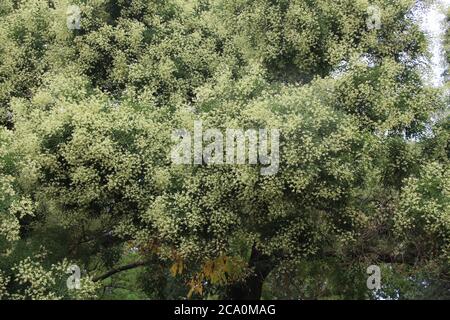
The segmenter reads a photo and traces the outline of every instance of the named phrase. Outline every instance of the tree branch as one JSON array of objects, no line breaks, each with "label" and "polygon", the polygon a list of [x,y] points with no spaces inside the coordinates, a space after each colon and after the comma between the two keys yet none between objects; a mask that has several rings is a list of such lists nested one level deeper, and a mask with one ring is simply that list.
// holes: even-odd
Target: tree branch
[{"label": "tree branch", "polygon": [[138,261],[133,263],[114,268],[103,274],[95,277],[93,279],[94,283],[105,279],[117,273],[128,270],[143,266],[148,263],[148,260],[141,260],[143,261]]}]

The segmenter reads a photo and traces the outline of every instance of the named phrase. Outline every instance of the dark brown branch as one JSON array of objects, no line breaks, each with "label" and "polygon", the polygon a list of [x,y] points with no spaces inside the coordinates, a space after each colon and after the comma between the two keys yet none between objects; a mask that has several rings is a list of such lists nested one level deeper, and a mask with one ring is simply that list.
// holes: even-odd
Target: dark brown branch
[{"label": "dark brown branch", "polygon": [[143,266],[147,264],[149,262],[146,260],[142,260],[144,261],[139,261],[129,264],[114,268],[103,274],[95,277],[93,279],[94,282],[100,281],[105,279],[117,273],[128,270]]}]

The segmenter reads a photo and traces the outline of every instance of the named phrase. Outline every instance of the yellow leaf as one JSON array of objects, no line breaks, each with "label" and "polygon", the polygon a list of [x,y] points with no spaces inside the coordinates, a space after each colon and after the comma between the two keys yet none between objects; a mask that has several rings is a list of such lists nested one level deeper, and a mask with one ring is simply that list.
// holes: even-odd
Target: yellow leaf
[{"label": "yellow leaf", "polygon": [[178,269],[178,265],[179,264],[175,263],[171,266],[170,271],[173,277],[175,277],[177,274]]},{"label": "yellow leaf", "polygon": [[195,287],[191,287],[188,293],[187,297],[189,300],[192,296],[192,295],[194,292]]}]

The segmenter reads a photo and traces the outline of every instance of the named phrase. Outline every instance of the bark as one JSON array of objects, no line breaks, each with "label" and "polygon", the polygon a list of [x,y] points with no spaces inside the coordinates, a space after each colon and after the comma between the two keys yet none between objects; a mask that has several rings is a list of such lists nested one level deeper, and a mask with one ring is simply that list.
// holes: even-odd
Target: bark
[{"label": "bark", "polygon": [[253,270],[252,274],[247,277],[244,281],[229,286],[226,291],[226,298],[230,300],[260,300],[261,296],[263,283],[269,274],[274,268],[275,264],[269,256],[263,254],[254,246],[253,246],[248,266]]}]

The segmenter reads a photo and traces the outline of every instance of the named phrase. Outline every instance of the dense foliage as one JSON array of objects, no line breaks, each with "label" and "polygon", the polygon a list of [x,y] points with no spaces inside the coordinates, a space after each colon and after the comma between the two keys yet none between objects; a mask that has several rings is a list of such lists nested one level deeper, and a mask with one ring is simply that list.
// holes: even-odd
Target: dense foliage
[{"label": "dense foliage", "polygon": [[[1,0],[0,13],[0,299],[175,298],[282,298],[293,299],[450,298],[450,194],[448,97],[444,88],[430,88],[423,80],[428,42],[412,13],[426,4],[411,0],[277,0]],[[260,175],[260,165],[176,165],[171,162],[172,131],[181,127],[191,131],[197,119],[207,128],[280,129],[280,163],[277,175]],[[382,288],[374,293],[366,287],[366,267],[378,264],[382,270]],[[67,268],[73,263],[81,267],[81,289],[67,289]],[[78,5],[81,12],[80,29],[67,28],[67,6]],[[382,19],[381,28],[367,28],[368,5],[378,5]]]}]

